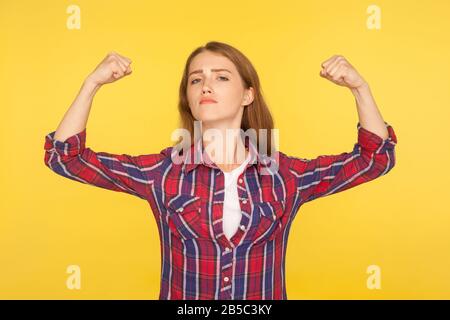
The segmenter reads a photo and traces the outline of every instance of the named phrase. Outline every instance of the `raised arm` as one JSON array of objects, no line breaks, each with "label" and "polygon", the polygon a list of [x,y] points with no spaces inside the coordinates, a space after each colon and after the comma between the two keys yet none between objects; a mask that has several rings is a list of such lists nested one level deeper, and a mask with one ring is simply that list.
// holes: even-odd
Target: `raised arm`
[{"label": "raised arm", "polygon": [[397,138],[391,125],[384,121],[376,105],[367,83],[348,62],[343,56],[334,56],[322,64],[321,76],[339,85],[348,87],[355,97],[359,120],[357,127],[358,131],[357,142],[351,152],[345,152],[338,155],[322,155],[314,159],[307,159],[291,157],[290,171],[294,174],[298,191],[303,202],[307,202],[317,198],[343,191],[358,185],[372,180],[389,172],[395,166],[395,147],[397,143]]},{"label": "raised arm", "polygon": [[86,138],[86,126],[93,99],[99,88],[104,84],[113,82],[131,73],[130,60],[112,51],[105,58],[87,78],[84,82],[77,96],[56,130],[46,135],[44,147],[45,151],[44,164],[58,174],[73,180],[115,191],[124,192],[146,199],[150,191],[149,187],[152,183],[159,166],[164,158],[163,154],[156,154],[132,156],[125,154],[117,155],[104,152],[96,152],[85,146]]},{"label": "raised arm", "polygon": [[131,74],[131,60],[114,52],[111,52],[105,57],[91,74],[85,80],[77,96],[68,110],[57,128],[54,137],[55,140],[63,141],[85,129],[89,115],[93,99],[96,93],[101,86],[105,84],[110,83],[122,78],[127,75]]}]

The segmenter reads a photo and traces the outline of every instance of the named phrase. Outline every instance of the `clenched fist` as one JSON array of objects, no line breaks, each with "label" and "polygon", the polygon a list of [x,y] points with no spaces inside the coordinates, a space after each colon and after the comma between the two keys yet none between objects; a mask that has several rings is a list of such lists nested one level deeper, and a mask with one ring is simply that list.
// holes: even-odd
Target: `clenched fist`
[{"label": "clenched fist", "polygon": [[128,58],[121,55],[113,51],[104,58],[96,68],[88,77],[93,83],[100,86],[104,84],[113,82],[127,75],[131,74],[132,71],[130,65],[132,61]]},{"label": "clenched fist", "polygon": [[351,89],[355,89],[365,84],[366,82],[356,70],[343,56],[339,55],[335,55],[322,63],[322,69],[319,75],[341,86],[349,87],[347,88]]}]

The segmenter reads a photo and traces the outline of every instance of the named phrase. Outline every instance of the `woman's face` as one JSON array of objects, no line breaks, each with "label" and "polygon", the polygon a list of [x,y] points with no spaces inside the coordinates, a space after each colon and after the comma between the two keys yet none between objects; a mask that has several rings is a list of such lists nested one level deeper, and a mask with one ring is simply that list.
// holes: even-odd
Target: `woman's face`
[{"label": "woman's face", "polygon": [[[205,124],[217,124],[221,122],[238,124],[239,128],[245,104],[246,105],[250,104],[253,100],[253,90],[244,88],[242,80],[234,64],[227,58],[221,55],[208,51],[204,51],[196,56],[191,62],[189,69],[189,75],[187,85],[187,96],[190,109],[195,119],[200,120]],[[214,99],[217,103],[201,103],[201,99]]]}]

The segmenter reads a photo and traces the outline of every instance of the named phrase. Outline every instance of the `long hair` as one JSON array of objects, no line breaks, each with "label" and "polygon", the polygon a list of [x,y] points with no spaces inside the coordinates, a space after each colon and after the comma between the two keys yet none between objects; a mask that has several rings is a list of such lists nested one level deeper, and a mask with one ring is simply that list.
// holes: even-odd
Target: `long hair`
[{"label": "long hair", "polygon": [[[244,132],[248,129],[254,129],[256,132],[256,138],[258,153],[272,155],[272,138],[273,120],[268,107],[263,97],[258,75],[252,64],[246,56],[237,49],[225,43],[215,41],[211,41],[195,49],[189,56],[186,62],[183,74],[179,88],[179,99],[178,108],[180,116],[180,120],[179,127],[189,130],[191,137],[190,141],[194,141],[194,118],[189,107],[187,96],[188,74],[191,62],[195,56],[205,51],[210,51],[228,58],[235,66],[243,82],[245,89],[253,88],[254,92],[254,98],[253,102],[244,108],[241,124],[241,128]],[[259,129],[266,129],[266,134],[265,141],[266,150],[259,150],[260,144]]]}]

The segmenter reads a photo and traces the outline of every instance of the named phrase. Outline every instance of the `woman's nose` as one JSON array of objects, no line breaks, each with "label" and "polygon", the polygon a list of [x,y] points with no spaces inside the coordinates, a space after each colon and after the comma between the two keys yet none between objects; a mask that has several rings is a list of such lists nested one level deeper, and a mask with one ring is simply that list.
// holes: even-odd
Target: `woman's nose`
[{"label": "woman's nose", "polygon": [[205,79],[203,83],[202,92],[204,93],[208,91],[210,92],[212,91],[210,86],[209,84],[210,80],[206,78]]}]

